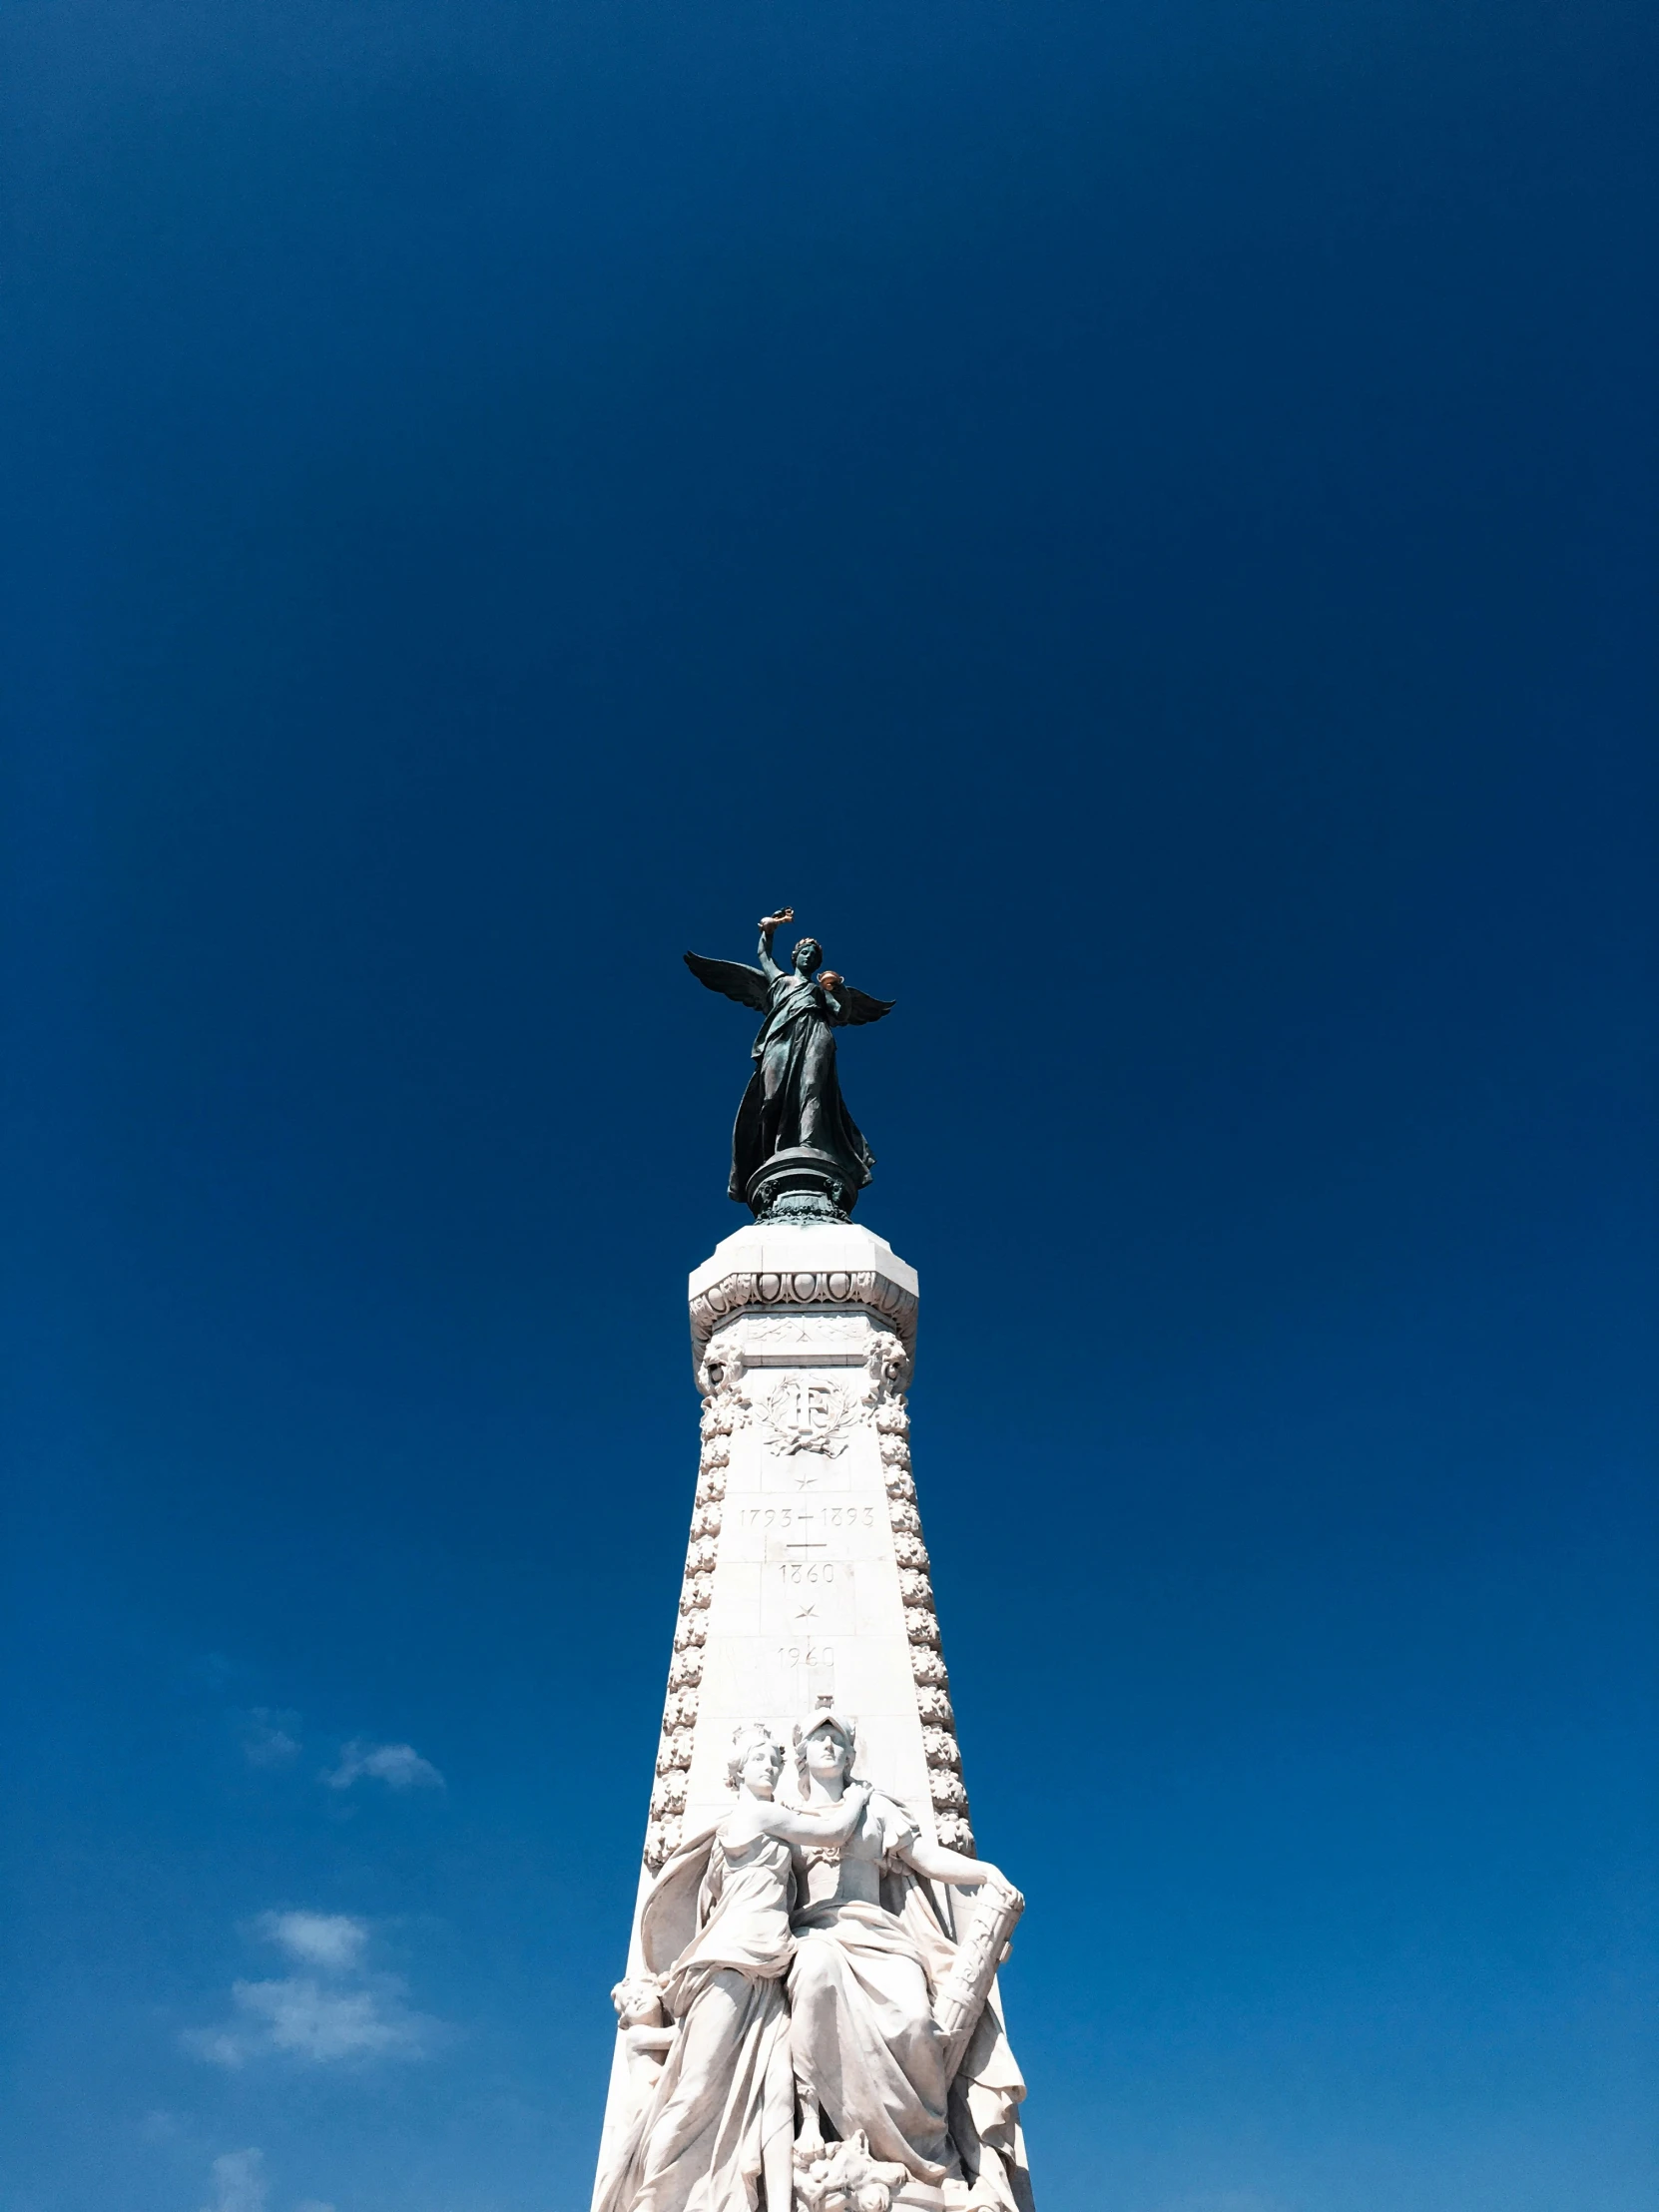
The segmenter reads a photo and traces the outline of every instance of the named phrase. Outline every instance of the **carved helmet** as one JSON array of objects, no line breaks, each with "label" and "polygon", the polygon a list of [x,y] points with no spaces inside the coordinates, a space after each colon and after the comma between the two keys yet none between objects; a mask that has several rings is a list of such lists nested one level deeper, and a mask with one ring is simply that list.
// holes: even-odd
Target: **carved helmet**
[{"label": "carved helmet", "polygon": [[838,1710],[831,1699],[822,1698],[815,1710],[794,1725],[793,1736],[798,1772],[805,1773],[805,1748],[807,1740],[815,1731],[828,1724],[831,1726],[847,1747],[847,1774],[850,1778],[858,1753],[856,1718]]}]

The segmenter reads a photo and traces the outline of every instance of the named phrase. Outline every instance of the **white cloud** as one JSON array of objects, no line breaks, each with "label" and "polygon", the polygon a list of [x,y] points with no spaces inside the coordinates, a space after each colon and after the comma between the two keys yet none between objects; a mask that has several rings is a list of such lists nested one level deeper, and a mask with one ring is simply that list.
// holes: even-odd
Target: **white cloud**
[{"label": "white cloud", "polygon": [[298,1756],[301,1746],[298,1735],[299,1717],[295,1712],[261,1707],[240,1715],[240,1739],[243,1752],[249,1765],[258,1768],[274,1768],[288,1765]]},{"label": "white cloud", "polygon": [[345,1790],[362,1777],[380,1780],[396,1791],[445,1786],[442,1774],[407,1743],[376,1745],[353,1739],[342,1747],[338,1766],[320,1777],[330,1789]]},{"label": "white cloud", "polygon": [[403,2000],[403,1983],[386,1974],[352,1987],[330,1986],[313,1976],[300,1975],[256,1982],[237,1980],[231,1994],[240,2017],[221,2028],[188,2031],[185,2046],[203,2060],[234,2070],[265,2056],[283,2055],[316,2065],[348,2060],[417,2059],[427,2055],[437,2023],[409,2009]]},{"label": "white cloud", "polygon": [[438,2031],[438,2022],[409,2009],[400,1977],[364,1971],[367,1924],[348,1916],[289,1911],[262,1916],[259,1933],[284,1949],[298,1965],[312,1969],[271,1979],[234,1981],[231,1992],[235,2017],[216,2027],[187,2031],[184,2046],[205,2061],[234,2070],[262,2057],[282,2056],[313,2064],[425,2057]]},{"label": "white cloud", "polygon": [[360,1964],[368,1936],[367,1925],[354,1917],[298,1911],[264,1914],[259,1924],[260,1933],[285,1949],[297,1962],[332,1972],[350,1972]]},{"label": "white cloud", "polygon": [[390,1977],[378,1977],[377,1985],[343,1989],[325,1985],[313,1977],[299,1976],[268,1981],[233,1983],[235,2005],[255,2024],[241,2032],[240,2046],[250,2053],[262,2050],[289,2053],[311,2062],[384,2056],[415,2057],[422,2055],[424,2023],[403,2004],[399,1985]]},{"label": "white cloud", "polygon": [[256,2147],[218,2156],[211,2165],[216,2197],[211,2205],[202,2207],[202,2212],[265,2212],[268,2200],[268,2184],[264,2175],[264,2153]]}]

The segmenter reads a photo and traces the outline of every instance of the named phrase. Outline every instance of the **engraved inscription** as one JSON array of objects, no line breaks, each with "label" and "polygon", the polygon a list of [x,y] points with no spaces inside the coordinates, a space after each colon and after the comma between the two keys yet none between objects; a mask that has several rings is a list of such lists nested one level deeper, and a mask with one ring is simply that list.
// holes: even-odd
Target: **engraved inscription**
[{"label": "engraved inscription", "polygon": [[792,1531],[805,1537],[815,1527],[837,1531],[874,1528],[878,1525],[876,1508],[868,1503],[801,1508],[786,1506],[744,1506],[739,1509],[741,1523],[745,1528],[786,1534]]}]

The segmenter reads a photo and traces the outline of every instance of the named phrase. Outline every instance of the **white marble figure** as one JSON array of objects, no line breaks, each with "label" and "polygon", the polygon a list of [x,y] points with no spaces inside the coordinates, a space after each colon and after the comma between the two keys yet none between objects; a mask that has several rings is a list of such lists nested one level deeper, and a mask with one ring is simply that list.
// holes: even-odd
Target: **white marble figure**
[{"label": "white marble figure", "polygon": [[774,1801],[786,1754],[761,1724],[737,1730],[728,1772],[738,1802],[724,1821],[681,1845],[664,1866],[640,1919],[641,1945],[660,1991],[662,2009],[678,2023],[659,2080],[629,2121],[609,2173],[595,2196],[595,2212],[787,2212],[792,2202],[795,2097],[784,1981],[796,1948],[789,1922],[797,1885],[791,1846],[840,1844],[850,1837],[870,1798],[865,1785],[821,1808],[785,1807]]},{"label": "white marble figure", "polygon": [[638,2107],[643,2108],[661,2075],[666,2054],[674,2042],[676,2029],[663,2018],[661,1982],[655,1974],[625,1978],[614,1987],[612,1996]]},{"label": "white marble figure", "polygon": [[[927,1884],[971,1886],[1003,1881],[995,1867],[932,1843],[894,1801],[873,1792],[864,1800],[844,1843],[810,1837],[795,1846],[800,1901],[792,1921],[797,1946],[788,1981],[791,2055],[803,2116],[796,2163],[809,2168],[824,2155],[824,2119],[845,2140],[861,2132],[874,2159],[900,2163],[917,2181],[942,2187],[946,2204],[1031,2212],[1030,2186],[1016,2112],[1025,2087],[1004,2035],[994,1996],[987,2001],[953,2082],[946,2076],[946,2038],[932,2006],[956,1951]],[[854,1724],[832,1710],[813,1713],[795,1731],[800,1794],[805,1805],[827,1816],[843,1808],[853,1794]]]}]

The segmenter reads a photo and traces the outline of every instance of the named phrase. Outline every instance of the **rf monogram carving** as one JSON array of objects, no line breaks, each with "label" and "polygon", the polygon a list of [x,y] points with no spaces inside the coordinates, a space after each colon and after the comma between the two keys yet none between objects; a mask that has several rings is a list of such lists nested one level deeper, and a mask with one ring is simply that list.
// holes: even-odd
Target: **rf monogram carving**
[{"label": "rf monogram carving", "polygon": [[767,1441],[774,1452],[787,1457],[807,1450],[833,1457],[845,1449],[845,1432],[859,1409],[838,1382],[796,1375],[781,1382],[764,1400],[762,1415]]}]

